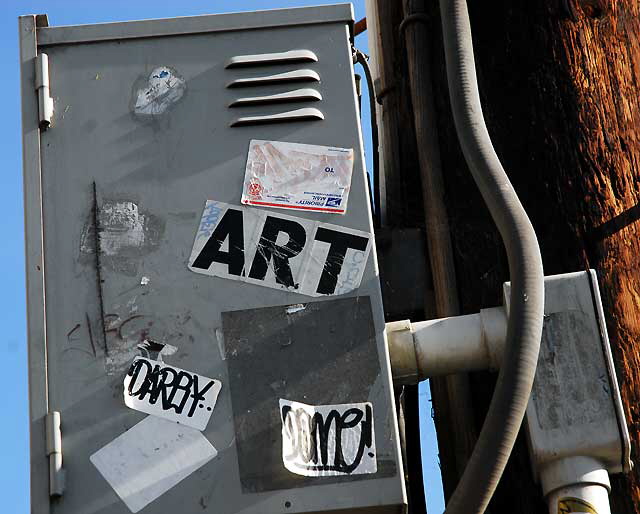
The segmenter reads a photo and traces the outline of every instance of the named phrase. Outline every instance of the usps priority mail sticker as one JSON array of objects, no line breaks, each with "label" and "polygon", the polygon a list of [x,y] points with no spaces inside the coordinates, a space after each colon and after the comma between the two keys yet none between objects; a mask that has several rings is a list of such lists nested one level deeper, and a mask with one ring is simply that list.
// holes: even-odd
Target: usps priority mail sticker
[{"label": "usps priority mail sticker", "polygon": [[246,166],[245,177],[241,202],[249,205],[345,214],[352,176],[354,157],[353,149],[273,141],[251,140]]}]

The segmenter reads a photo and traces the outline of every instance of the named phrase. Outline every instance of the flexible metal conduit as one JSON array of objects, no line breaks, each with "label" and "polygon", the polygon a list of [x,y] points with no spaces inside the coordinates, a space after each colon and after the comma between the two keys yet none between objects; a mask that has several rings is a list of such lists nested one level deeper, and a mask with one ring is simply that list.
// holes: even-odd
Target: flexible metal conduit
[{"label": "flexible metal conduit", "polygon": [[524,416],[534,378],[542,331],[544,292],[542,262],[535,232],[494,150],[483,118],[477,82],[470,26],[466,0],[440,0],[440,5],[449,93],[457,134],[467,163],[502,237],[507,253],[512,288],[510,298],[506,345],[503,361],[494,394],[481,433],[464,473],[446,509],[447,514],[473,514],[485,511],[505,467]]}]

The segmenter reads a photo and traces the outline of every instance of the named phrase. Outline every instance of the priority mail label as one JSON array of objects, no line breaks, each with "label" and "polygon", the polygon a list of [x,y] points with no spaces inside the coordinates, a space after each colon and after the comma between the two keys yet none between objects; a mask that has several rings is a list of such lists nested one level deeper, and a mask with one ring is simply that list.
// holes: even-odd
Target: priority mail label
[{"label": "priority mail label", "polygon": [[136,357],[130,366],[124,381],[124,400],[126,405],[132,409],[163,418],[200,430],[204,430],[210,418],[222,386],[221,382],[195,373],[168,365],[160,361],[156,361],[142,357]]},{"label": "priority mail label", "polygon": [[360,285],[372,245],[372,234],[340,226],[209,200],[206,204],[197,232],[188,267],[193,272],[314,296],[339,295],[357,289]]},{"label": "priority mail label", "polygon": [[273,141],[251,140],[249,148],[241,204],[342,214],[346,212],[348,196],[351,184],[354,158],[354,150],[352,149]]}]

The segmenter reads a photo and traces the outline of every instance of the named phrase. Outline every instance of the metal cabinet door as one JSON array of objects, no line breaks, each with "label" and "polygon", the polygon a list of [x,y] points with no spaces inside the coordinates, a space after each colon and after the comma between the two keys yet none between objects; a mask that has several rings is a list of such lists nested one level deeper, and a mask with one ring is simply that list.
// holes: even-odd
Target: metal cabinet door
[{"label": "metal cabinet door", "polygon": [[[335,509],[398,512],[405,504],[375,254],[371,251],[360,288],[340,298],[354,301],[332,311],[334,298],[313,299],[300,294],[191,273],[186,265],[206,199],[239,205],[249,141],[258,139],[354,148],[356,156],[348,212],[343,216],[316,212],[294,213],[299,217],[372,232],[353,83],[348,33],[350,6],[332,7],[69,27],[35,27],[34,17],[21,18],[26,205],[27,218],[32,439],[32,512],[125,514],[129,510],[89,460],[90,456],[144,419],[147,415],[124,406],[122,380],[132,360],[148,340],[164,344],[165,362],[222,381],[222,389],[204,435],[216,449],[218,455],[142,509],[146,513],[193,512],[237,513],[315,512]],[[252,332],[243,320],[278,319],[259,308],[303,304],[320,301],[327,309],[316,331],[298,330],[298,337],[312,352],[324,327],[339,336],[326,347],[333,359],[304,386],[321,400],[341,399],[339,371],[345,384],[362,384],[357,400],[373,403],[378,474],[277,483],[251,469],[254,490],[248,490],[239,457],[236,410],[252,380],[235,381],[235,394],[224,348],[223,312],[242,311],[234,326]],[[233,127],[239,112],[228,106],[239,94],[227,85],[234,79],[294,69],[312,69],[321,79],[315,85],[323,99],[314,104],[325,119]],[[62,496],[49,501],[42,416],[48,411],[60,411],[66,488]],[[36,50],[48,54],[51,92],[55,106],[51,128],[37,135],[37,103],[33,91],[33,55]],[[283,63],[237,71],[224,66],[233,56],[285,51],[305,48],[317,54],[317,62]],[[374,357],[351,362],[339,333],[349,325],[353,337],[371,343]],[[282,108],[253,106],[246,112],[258,114],[306,107],[301,103]],[[287,398],[287,386],[273,381],[269,398]],[[266,353],[260,365],[270,368],[269,358],[282,363],[283,355]],[[283,91],[280,86],[265,85],[256,91],[271,95]],[[358,319],[355,306],[366,300],[371,309]],[[162,93],[153,92],[164,81]],[[161,434],[147,433],[151,441]]]}]

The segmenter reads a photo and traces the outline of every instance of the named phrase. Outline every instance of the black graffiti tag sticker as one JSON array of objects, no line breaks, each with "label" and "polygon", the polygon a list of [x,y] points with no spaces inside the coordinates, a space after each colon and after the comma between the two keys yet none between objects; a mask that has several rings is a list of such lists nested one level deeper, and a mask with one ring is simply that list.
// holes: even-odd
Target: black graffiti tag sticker
[{"label": "black graffiti tag sticker", "polygon": [[281,399],[279,405],[282,424],[282,457],[285,468],[295,474],[312,477],[350,475],[376,473],[377,467],[372,404],[368,402],[347,404],[314,406]]},{"label": "black graffiti tag sticker", "polygon": [[143,357],[136,357],[130,366],[124,381],[124,400],[126,405],[132,409],[163,418],[200,430],[204,430],[210,418],[216,403],[222,385],[220,381]]},{"label": "black graffiti tag sticker", "polygon": [[372,234],[367,232],[292,216],[209,200],[206,204],[196,235],[188,265],[192,272],[315,296],[340,295],[359,288],[372,244]]}]

